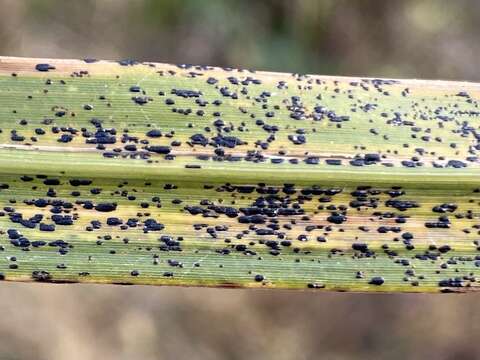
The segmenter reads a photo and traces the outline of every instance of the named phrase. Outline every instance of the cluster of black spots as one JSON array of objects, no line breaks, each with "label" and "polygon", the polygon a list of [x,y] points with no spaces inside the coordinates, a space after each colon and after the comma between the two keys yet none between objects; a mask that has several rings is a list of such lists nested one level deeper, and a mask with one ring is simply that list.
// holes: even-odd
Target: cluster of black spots
[{"label": "cluster of black spots", "polygon": [[[453,122],[456,115],[476,115],[474,110],[460,110],[450,105],[437,107],[432,115],[418,107],[418,103],[410,104],[412,113],[383,109],[382,99],[377,96],[389,96],[391,91],[395,91],[400,83],[389,80],[376,79],[372,80],[360,79],[343,84],[348,85],[347,89],[343,88],[340,81],[335,80],[331,82],[296,74],[292,75],[298,84],[296,88],[301,91],[323,90],[315,98],[319,101],[314,105],[306,105],[307,101],[299,94],[290,95],[273,93],[267,89],[255,91],[256,95],[252,95],[248,88],[252,84],[257,85],[262,83],[261,78],[233,75],[226,77],[205,76],[204,72],[212,68],[188,65],[179,67],[192,81],[192,89],[172,88],[159,91],[159,96],[164,96],[168,92],[202,107],[223,105],[220,99],[203,98],[203,92],[196,89],[194,78],[203,76],[206,82],[218,91],[220,95],[236,100],[253,100],[252,105],[243,105],[238,107],[242,114],[255,120],[254,110],[258,107],[265,117],[278,120],[279,124],[287,118],[281,114],[284,107],[288,112],[289,120],[307,120],[320,121],[327,118],[338,129],[342,129],[342,122],[349,128],[351,119],[350,115],[338,114],[338,109],[324,100],[328,98],[334,99],[338,97],[351,102],[350,112],[354,113],[358,110],[371,114],[370,123],[383,117],[387,119],[386,123],[393,126],[401,126],[412,130],[412,135],[423,131],[422,139],[433,139],[431,127],[418,126],[418,118],[424,121],[434,121],[439,120],[445,123]],[[352,161],[344,163],[338,159],[326,159],[325,164],[330,165],[364,166],[376,164],[381,161],[368,155],[357,155]],[[132,85],[128,91],[139,95],[133,98],[136,103],[143,105],[152,100],[139,85]],[[256,119],[256,123],[271,134],[288,129],[291,125],[266,124],[262,119]],[[307,146],[304,129],[297,129],[296,135],[289,135],[290,142],[302,146]],[[466,137],[476,134],[475,128],[465,121],[454,132]],[[276,140],[276,136],[270,136],[267,141],[256,140],[254,145],[262,150],[268,150],[270,144]],[[235,131],[235,124],[228,126],[219,118],[215,125],[219,132]],[[458,168],[465,167],[467,163],[461,159],[448,161],[442,166]],[[424,166],[421,156],[417,160],[403,160],[402,165],[408,167]],[[193,139],[188,145],[207,145],[211,139],[202,134],[205,138]],[[373,90],[379,93],[370,95],[364,100],[359,100],[355,93],[363,91],[367,92]],[[182,109],[172,107],[171,110],[177,113],[187,115],[196,111],[192,108]],[[461,91],[456,94],[467,94],[463,97],[467,104],[476,105],[476,101],[465,91]],[[236,159],[248,159],[250,155],[223,159],[225,155],[217,155],[216,160],[239,161]],[[179,76],[179,72],[172,70],[159,70],[160,76]],[[310,153],[308,158],[303,159],[306,164],[317,164],[317,155]],[[70,142],[73,134],[65,134],[60,137],[59,142]],[[239,143],[231,138],[221,147],[234,147]],[[276,86],[279,91],[288,88],[287,82],[282,80]],[[134,61],[127,60],[118,62],[124,66],[138,64]],[[106,152],[103,157],[112,158],[119,156],[113,152]],[[270,162],[277,164],[284,163],[284,159],[272,158]],[[175,105],[175,100],[167,97],[165,104],[171,106]],[[138,152],[137,148],[128,144],[124,150]],[[412,94],[407,86],[401,93],[405,97]],[[246,126],[245,120],[236,128],[242,132]],[[370,129],[370,133],[376,136],[380,133],[378,129]],[[209,111],[197,110],[197,115],[203,116]],[[93,142],[102,145],[114,144],[114,142]],[[394,166],[393,162],[384,162],[383,166]],[[298,163],[298,159],[289,159],[290,164]],[[384,139],[387,145],[390,139],[386,133]],[[475,162],[472,155],[464,160]],[[81,70],[78,75],[86,75],[89,73]],[[61,116],[65,116],[68,112],[62,109]],[[211,128],[204,128],[205,133],[211,132]],[[106,146],[98,146],[99,150],[105,150]],[[220,146],[212,141],[213,148]],[[149,156],[143,155],[140,157],[148,160]],[[451,143],[452,147],[457,148],[457,143]],[[212,114],[216,116],[222,112],[217,111]],[[220,143],[226,140],[219,137]],[[86,104],[89,109],[94,105]],[[156,66],[151,63],[144,66]],[[233,69],[224,69],[226,73]],[[105,99],[104,94],[98,97]],[[226,82],[227,86],[219,85]],[[318,132],[315,127],[312,132]],[[425,151],[420,156],[429,153]],[[435,161],[432,166],[438,166]],[[191,71],[195,69],[202,72]],[[136,158],[134,154],[130,158]],[[259,156],[258,161],[262,161]]]},{"label": "cluster of black spots", "polygon": [[353,166],[357,166],[372,165],[376,164],[381,161],[381,157],[379,154],[373,153],[368,153],[364,155],[359,155],[355,156],[355,158],[348,163]]},{"label": "cluster of black spots", "polygon": [[306,143],[307,142],[306,137],[305,135],[301,134],[297,135],[288,135],[288,140],[289,140],[295,145],[302,145]]},{"label": "cluster of black spots", "polygon": [[352,245],[352,249],[356,251],[361,251],[359,252],[366,253],[368,250],[368,244],[364,243],[353,243]]},{"label": "cluster of black spots", "polygon": [[[297,83],[298,94],[286,94],[282,90],[289,88],[286,81],[282,80],[275,86],[279,92],[272,92],[268,88],[250,91],[250,86],[262,84],[262,78],[233,74],[229,76],[207,76],[203,72],[213,68],[189,65],[180,67],[180,72],[172,70],[158,70],[159,77],[184,75],[191,79],[191,85],[187,88],[167,87],[157,92],[161,96],[171,95],[182,98],[181,103],[191,102],[191,107],[177,108],[175,97],[163,99],[164,104],[177,114],[204,116],[210,113],[207,109],[197,108],[219,107],[219,111],[211,113],[215,118],[221,116],[224,102],[213,95],[205,96],[199,85],[204,81],[229,101],[246,100],[252,104],[238,106],[243,119],[235,120],[228,124],[222,119],[215,119],[214,124],[217,136],[207,134],[212,132],[211,127],[205,127],[203,132],[192,135],[186,145],[211,145],[213,149],[205,149],[213,154],[201,154],[204,160],[225,161],[245,161],[262,162],[269,159],[272,164],[288,163],[293,164],[303,163],[314,165],[320,164],[318,150],[311,151],[308,144],[315,142],[319,128],[307,129],[302,128],[296,129],[294,134],[287,135],[289,142],[305,150],[303,159],[291,159],[275,158],[263,155],[279,137],[276,133],[287,131],[298,121],[313,120],[313,124],[317,121],[328,120],[328,126],[338,129],[355,127],[351,114],[340,113],[333,103],[341,99],[350,102],[350,113],[361,111],[372,118],[367,121],[374,123],[383,118],[386,123],[394,127],[400,126],[412,131],[412,137],[426,142],[441,139],[432,135],[432,126],[420,126],[418,118],[423,121],[449,123],[453,122],[456,116],[474,116],[479,111],[459,109],[458,104],[443,106],[432,109],[433,115],[419,107],[418,103],[412,101],[409,112],[385,108],[380,96],[390,96],[391,91],[399,91],[397,82],[379,79],[360,79],[343,84],[339,81],[326,81],[296,74],[292,75]],[[105,158],[140,158],[151,162],[149,153],[140,151],[137,145],[139,141],[144,145],[157,146],[156,142],[150,145],[146,139],[136,139],[134,144],[126,144],[123,149],[115,149],[107,151],[108,145],[115,144],[114,134],[109,134],[108,129],[95,125],[97,134],[87,129],[81,129],[88,144],[95,144]],[[248,131],[248,118],[255,119],[255,123],[270,135],[267,139],[255,139],[251,148],[245,147],[240,156],[225,155],[223,148],[234,148],[240,145],[251,145],[238,136],[224,133],[236,131]],[[397,162],[383,162],[386,156],[374,153],[357,154],[352,160],[344,162],[340,159],[327,158],[324,164],[335,166],[359,166],[380,164],[387,167],[396,166]],[[471,155],[463,159],[447,160],[443,163],[432,161],[427,163],[435,167],[465,168],[468,163],[476,163],[475,147],[470,146]],[[133,95],[132,100],[140,106],[153,101],[139,85],[132,85],[128,89]],[[475,129],[467,120],[452,132],[465,137],[475,136],[477,143],[480,138]],[[400,165],[413,168],[426,165],[422,157],[428,155],[428,149],[423,149],[419,157],[409,159],[401,158]],[[59,143],[68,143],[74,140],[75,134],[65,133],[58,138]],[[460,91],[461,97],[467,104],[476,105],[476,101],[465,91]],[[304,98],[304,91],[318,94],[314,106]],[[355,95],[359,92],[368,92],[373,90],[379,92],[361,100]],[[12,141],[26,141],[25,135],[13,132]],[[56,115],[62,117],[73,113],[59,106]],[[146,135],[150,140],[162,136],[162,132],[154,131]],[[378,136],[382,133],[376,128],[370,128],[368,136]],[[119,65],[130,66],[138,63],[130,60],[121,60]],[[383,134],[385,145],[389,146],[391,133]],[[405,97],[412,94],[407,86],[400,94]],[[257,117],[262,115],[276,123],[270,124]],[[84,110],[93,110],[94,104],[84,104]],[[170,146],[183,146],[179,140],[173,140]],[[88,75],[88,71],[81,71],[72,75],[79,76]],[[40,68],[49,70],[49,64],[37,64]],[[311,131],[312,141],[307,142],[306,133]],[[174,155],[167,154],[165,160],[175,160]],[[452,148],[458,148],[459,141],[451,143]],[[98,98],[106,101],[105,95],[101,94]],[[394,157],[400,154],[394,149]],[[404,143],[404,148],[409,149],[409,145]],[[143,64],[155,68],[154,64]],[[222,69],[227,73],[233,69]],[[357,146],[365,151],[365,146]],[[131,154],[121,154],[123,150]],[[252,157],[251,151],[258,153]],[[53,83],[47,78],[47,84]],[[192,121],[188,127],[194,126]],[[132,129],[123,129],[127,132]]]},{"label": "cluster of black spots", "polygon": [[11,141],[17,142],[21,142],[25,141],[25,136],[18,134],[16,130],[12,130],[11,132],[11,136],[10,137]]},{"label": "cluster of black spots", "polygon": [[[346,122],[350,120],[350,116],[346,115],[339,115],[333,110],[326,108],[328,107],[322,106],[316,106],[314,109],[314,113],[312,114],[312,118],[317,121],[319,121],[326,117],[329,121],[335,123],[339,123]],[[296,118],[298,121],[299,119],[295,117],[292,118]]]},{"label": "cluster of black spots", "polygon": [[154,219],[148,219],[144,221],[144,223],[143,232],[146,233],[153,231],[160,231],[164,229],[165,229],[165,225],[161,223],[159,223]]},{"label": "cluster of black spots", "polygon": [[52,280],[52,277],[49,272],[42,270],[37,270],[33,271],[31,276],[34,281],[43,282],[48,282]]},{"label": "cluster of black spots", "polygon": [[53,178],[48,178],[43,181],[44,185],[51,186],[57,186],[61,184],[59,179]]},{"label": "cluster of black spots", "polygon": [[41,222],[43,218],[43,214],[37,214],[29,218],[24,218],[22,213],[12,211],[8,213],[11,222],[19,224],[27,228],[33,229],[36,228],[37,224]]},{"label": "cluster of black spots", "polygon": [[177,95],[177,96],[185,98],[197,98],[201,96],[203,92],[199,91],[190,90],[182,89],[172,89],[171,92],[171,94]]},{"label": "cluster of black spots", "polygon": [[88,137],[85,142],[88,144],[98,144],[98,145],[97,149],[102,150],[106,149],[102,146],[105,145],[110,144],[114,144],[118,141],[115,135],[116,132],[113,130],[102,129],[98,129],[94,134],[88,133],[83,133],[85,134],[83,135]]},{"label": "cluster of black spots", "polygon": [[133,102],[139,105],[145,105],[154,100],[153,99],[153,98],[145,96],[135,96],[131,98]]},{"label": "cluster of black spots", "polygon": [[196,145],[200,145],[205,146],[208,144],[209,140],[202,134],[198,133],[191,136],[190,135],[190,140],[191,144]]},{"label": "cluster of black spots", "polygon": [[[243,145],[248,143],[236,137],[232,136],[224,136],[220,134],[212,138],[212,140],[215,144],[217,146],[221,147],[234,148],[239,145]],[[193,138],[192,141],[193,143]]]},{"label": "cluster of black spots", "polygon": [[[175,150],[196,152],[196,159],[204,161],[247,161],[252,163],[295,164],[342,166],[402,166],[414,169],[421,166],[448,167],[450,171],[476,165],[480,136],[473,121],[462,121],[467,117],[477,117],[478,113],[456,109],[449,105],[439,105],[437,109],[412,103],[410,108],[395,111],[385,106],[381,98],[399,91],[396,80],[361,79],[344,84],[338,81],[332,82],[294,74],[290,82],[278,81],[275,92],[250,86],[261,84],[261,80],[226,68],[230,76],[213,77],[204,72],[209,68],[183,64],[177,70],[158,70],[160,76],[186,75],[193,81],[179,89],[165,86],[157,94],[163,97],[149,105],[165,109],[175,117],[182,115],[199,116],[189,121],[186,132],[182,123],[173,130],[163,123],[160,131],[156,119],[148,123],[146,129],[131,121],[124,130],[107,127],[116,122],[109,119],[91,119],[90,125],[78,130],[57,126],[54,121],[64,121],[75,114],[65,105],[52,108],[55,119],[34,130],[41,145],[42,136],[51,130],[61,147],[82,136],[87,144],[95,144],[106,158],[146,159],[152,166],[164,160],[153,154],[162,154],[166,160],[175,160]],[[457,259],[455,242],[445,244],[442,238],[452,231],[454,219],[474,220],[476,216],[473,207],[476,200],[472,199],[470,208],[460,212],[459,205],[453,203],[423,204],[419,199],[409,201],[407,191],[398,187],[380,189],[364,186],[349,190],[338,199],[334,196],[343,190],[316,186],[298,188],[291,184],[283,186],[225,184],[214,189],[217,197],[200,201],[175,195],[168,199],[168,205],[186,217],[194,216],[197,221],[192,227],[202,241],[207,238],[214,245],[215,255],[257,257],[259,261],[271,256],[283,261],[283,255],[298,254],[298,263],[306,261],[299,255],[317,252],[316,246],[329,249],[329,258],[350,255],[356,260],[365,257],[386,257],[402,267],[410,267],[417,261],[441,261],[440,270],[453,269],[457,262],[470,261]],[[175,267],[181,272],[182,251],[191,251],[188,247],[181,249],[182,239],[164,233],[170,226],[159,222],[162,216],[148,213],[146,209],[161,208],[161,201],[136,200],[144,195],[119,192],[110,196],[122,196],[137,207],[138,214],[119,218],[113,197],[99,202],[92,196],[102,193],[107,197],[108,191],[97,188],[81,188],[92,185],[92,180],[43,177],[32,185],[49,187],[46,199],[27,200],[24,204],[36,207],[41,214],[27,215],[13,205],[0,212],[23,230],[11,229],[7,232],[11,245],[26,251],[50,245],[62,251],[74,251],[68,244],[60,240],[51,242],[29,239],[29,230],[54,231],[62,226],[73,225],[85,209],[96,217],[87,227],[87,231],[125,231],[130,233],[122,240],[126,244],[134,244],[137,237],[130,234],[157,232],[159,243],[154,246],[138,246],[139,251],[178,251],[178,260],[161,261],[154,257],[153,264]],[[314,149],[324,125],[333,131],[356,131],[382,142],[377,148],[369,144],[356,146],[357,155],[347,160],[332,157],[323,159],[324,143]],[[28,129],[37,119],[22,119],[14,123],[22,128],[10,132],[11,142],[38,141],[28,138]],[[407,222],[420,206],[424,212],[431,211],[436,220],[429,216],[419,237]],[[132,85],[128,90],[134,102],[142,106],[153,101],[139,85]],[[355,240],[337,248],[328,248],[331,238],[341,235],[352,236],[350,225],[355,225]],[[395,150],[389,145],[400,145],[393,135],[399,127],[413,137],[412,144],[405,142],[403,149]],[[441,244],[422,252],[421,247],[425,232],[441,236]],[[367,267],[355,275],[376,286],[384,284],[383,276],[374,277]],[[65,185],[77,188],[68,195],[79,199],[73,204],[58,202]],[[429,146],[436,142],[449,143],[451,154],[434,153]],[[459,101],[474,105],[475,99],[465,91],[451,93]],[[407,268],[404,273],[415,287],[424,280]],[[463,230],[465,236],[473,238],[480,228],[468,225]],[[356,127],[358,115],[371,118],[369,126]],[[457,278],[453,277],[438,285],[442,287],[456,287]],[[208,84],[209,96],[199,91],[195,81]],[[97,240],[99,245],[115,240],[115,236],[103,235]],[[378,251],[369,238],[385,240],[384,246]],[[226,108],[239,103],[237,119]],[[472,140],[468,157],[463,156],[466,139]],[[412,94],[409,88],[403,88],[402,95],[408,103]],[[253,281],[263,282],[266,278],[252,270]],[[307,288],[322,288],[325,284],[313,282],[307,284]],[[93,102],[82,106],[87,111],[99,108]],[[139,276],[139,270],[129,268],[125,274]],[[347,110],[341,110],[332,104],[341,100]],[[313,249],[304,250],[299,243],[313,244]],[[193,162],[184,166],[189,169],[202,168]],[[318,95],[313,106],[307,93]],[[136,65],[135,61],[121,61],[122,66]],[[61,81],[46,80],[45,85],[55,85]],[[358,214],[364,220],[359,227],[355,219]],[[289,146],[297,152],[288,159]],[[24,176],[21,181],[34,181],[34,177]],[[165,271],[163,277],[172,278],[173,272]],[[416,147],[419,140],[426,144],[424,148]],[[365,101],[355,95],[364,91]],[[462,285],[469,280],[460,276]],[[296,94],[282,92],[287,88]],[[118,140],[123,144],[113,149]],[[103,94],[97,99],[106,100]],[[112,256],[117,250],[109,250]],[[75,76],[88,75],[80,72]]]},{"label": "cluster of black spots", "polygon": [[[282,247],[291,248],[293,241],[284,240],[285,233],[278,232],[279,227],[271,220],[277,220],[280,213],[288,209],[289,216],[297,214],[295,209],[290,209],[276,205],[280,199],[277,194],[282,190],[287,194],[292,195],[300,193],[303,201],[311,201],[311,195],[323,196],[327,193],[331,196],[342,191],[339,189],[326,189],[318,187],[306,188],[298,190],[294,188],[293,184],[287,184],[283,189],[275,188],[269,188],[264,185],[256,186],[234,186],[227,184],[217,189],[222,192],[231,192],[241,194],[269,193],[268,197],[258,196],[251,207],[243,207],[239,209],[241,214],[236,217],[239,223],[249,226],[249,234],[253,229],[256,236],[267,238],[259,241],[269,249],[269,254],[273,256],[279,256],[285,251]],[[395,186],[388,190],[377,189],[367,186],[358,186],[356,190],[349,193],[359,201],[364,198],[377,197],[383,194],[389,196],[384,202],[400,211],[407,211],[420,205],[410,200],[400,200],[395,198],[408,195],[405,190]],[[217,207],[210,201],[202,200],[200,206],[188,205],[184,208],[191,214],[209,216],[210,211]],[[428,252],[424,254],[416,254],[415,259],[421,260],[426,259],[437,260],[441,254],[446,254],[453,250],[449,245],[443,245],[435,248],[437,253]],[[351,245],[356,257],[365,257],[378,256],[369,247],[368,243],[356,242]],[[411,260],[398,258],[398,252],[391,250],[385,244],[384,253],[395,260],[393,261],[403,266],[411,266]],[[389,212],[377,212],[372,213],[381,218],[399,220],[398,223],[404,223],[408,216]],[[378,234],[398,233],[402,232],[402,228],[398,226],[382,225],[377,228]],[[401,236],[408,251],[415,248],[412,242],[414,235],[408,232],[403,232]],[[348,220],[342,212],[333,211],[330,219],[340,224]],[[246,244],[236,244],[234,250],[247,254],[253,254]],[[449,203],[439,205],[440,211],[456,211],[456,205]],[[384,281],[382,276],[374,277],[368,282],[372,285],[382,285]],[[299,234],[295,241],[309,241],[308,234]],[[347,210],[347,207],[328,205],[330,210]],[[224,255],[229,254],[228,249],[219,249],[218,253]],[[305,229],[308,232],[318,228],[309,224]],[[207,232],[216,238],[217,234],[213,232],[213,228],[209,228]],[[342,249],[336,249],[331,254],[343,254]],[[420,281],[412,280],[410,285],[418,286]],[[278,240],[270,240],[270,236],[279,236]],[[286,231],[292,229],[291,225],[285,224]],[[243,239],[243,234],[239,233],[236,239]],[[318,236],[317,239],[325,239],[325,236]],[[298,248],[292,248],[294,252],[298,252]],[[265,202],[268,198],[271,202]],[[223,214],[220,210],[217,214]]]},{"label": "cluster of black spots", "polygon": [[52,221],[57,225],[62,225],[66,226],[69,225],[73,225],[74,220],[72,216],[70,215],[61,215],[55,214],[51,216]]},{"label": "cluster of black spots", "polygon": [[453,277],[455,278],[450,278],[441,280],[438,282],[438,286],[441,287],[454,287],[452,288],[465,287],[464,280],[462,277]]},{"label": "cluster of black spots", "polygon": [[445,213],[449,212],[451,213],[456,211],[458,207],[458,205],[451,203],[445,203],[443,204],[434,206],[432,209],[433,212],[440,213]]},{"label": "cluster of black spots", "polygon": [[305,164],[312,165],[318,165],[320,162],[320,158],[315,156],[310,156],[304,159]]},{"label": "cluster of black spots", "polygon": [[70,180],[69,181],[70,185],[75,187],[80,186],[88,186],[92,184],[92,180],[88,179],[72,179]]},{"label": "cluster of black spots", "polygon": [[428,228],[433,229],[431,228],[440,229],[448,229],[451,227],[451,223],[447,216],[440,216],[438,219],[438,221],[429,221],[425,222],[425,227]]},{"label": "cluster of black spots", "polygon": [[390,199],[385,202],[386,207],[392,207],[400,211],[405,211],[409,209],[415,208],[419,208],[420,206],[417,201],[411,200],[404,200]]},{"label": "cluster of black spots", "polygon": [[447,163],[446,167],[461,168],[467,167],[467,164],[465,162],[458,160],[449,160]]},{"label": "cluster of black spots", "polygon": [[132,66],[137,65],[140,63],[136,60],[132,59],[126,59],[122,60],[119,60],[118,63],[119,64],[122,66]]}]

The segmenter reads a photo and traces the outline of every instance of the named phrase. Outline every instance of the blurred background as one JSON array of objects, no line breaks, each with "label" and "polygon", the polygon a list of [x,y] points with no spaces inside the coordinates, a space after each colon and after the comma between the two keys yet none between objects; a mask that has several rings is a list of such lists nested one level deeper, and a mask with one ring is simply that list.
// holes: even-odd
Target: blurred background
[{"label": "blurred background", "polygon": [[457,79],[480,80],[477,61],[480,56],[480,1],[451,1],[393,0],[389,1],[295,0],[93,0],[70,1],[54,0],[0,0],[0,49],[2,54],[22,56],[81,58],[88,56],[106,59],[134,58],[140,60],[217,65],[304,73]]},{"label": "blurred background", "polygon": [[[80,359],[300,359],[480,359],[480,344],[477,337],[480,326],[480,312],[476,310],[480,295],[383,295],[201,289],[75,285],[0,284],[0,359]],[[130,58],[153,61],[203,64],[306,73],[414,78],[435,78],[480,81],[477,61],[480,57],[480,1],[406,0],[402,1],[238,0],[76,0],[0,0],[0,54],[14,56],[119,59]]]}]

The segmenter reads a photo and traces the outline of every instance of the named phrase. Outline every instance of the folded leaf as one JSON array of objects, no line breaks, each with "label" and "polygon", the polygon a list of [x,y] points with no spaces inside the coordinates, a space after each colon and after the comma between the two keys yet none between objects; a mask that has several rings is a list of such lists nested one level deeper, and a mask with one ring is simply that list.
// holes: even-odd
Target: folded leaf
[{"label": "folded leaf", "polygon": [[199,66],[151,63],[10,58],[0,57],[0,245],[0,278],[17,281],[67,282],[339,290],[344,291],[446,292],[477,289],[480,264],[480,186],[478,153],[480,149],[480,88],[478,84],[456,82],[333,77],[260,72]]}]

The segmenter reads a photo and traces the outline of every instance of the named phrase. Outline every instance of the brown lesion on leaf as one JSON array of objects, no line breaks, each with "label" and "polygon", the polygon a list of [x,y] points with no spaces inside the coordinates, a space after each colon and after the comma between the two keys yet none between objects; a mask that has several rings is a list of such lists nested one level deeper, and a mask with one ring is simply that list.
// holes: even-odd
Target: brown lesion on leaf
[{"label": "brown lesion on leaf", "polygon": [[237,283],[229,282],[223,282],[214,286],[221,288],[243,288],[246,286],[243,286]]},{"label": "brown lesion on leaf", "polygon": [[115,282],[110,283],[113,285],[121,285],[126,286],[135,285],[134,283],[130,282],[115,281]]}]

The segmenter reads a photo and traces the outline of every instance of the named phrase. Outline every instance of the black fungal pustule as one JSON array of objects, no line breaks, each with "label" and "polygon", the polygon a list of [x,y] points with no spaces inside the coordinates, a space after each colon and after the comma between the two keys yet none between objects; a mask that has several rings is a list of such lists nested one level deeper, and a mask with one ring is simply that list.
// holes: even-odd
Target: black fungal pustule
[{"label": "black fungal pustule", "polygon": [[370,278],[369,284],[375,285],[378,286],[383,285],[385,281],[384,281],[383,277],[377,276]]},{"label": "black fungal pustule", "polygon": [[32,272],[32,276],[33,280],[41,282],[47,282],[51,280],[52,278],[49,272],[42,270],[36,270]]},{"label": "black fungal pustule", "polygon": [[94,207],[95,209],[96,210],[100,212],[111,212],[116,210],[117,206],[117,204],[115,203],[109,203],[105,202],[103,203],[99,203]]},{"label": "black fungal pustule", "polygon": [[55,69],[55,66],[52,65],[47,63],[38,63],[40,64],[36,64],[35,67],[36,70],[42,72],[47,72]]}]

